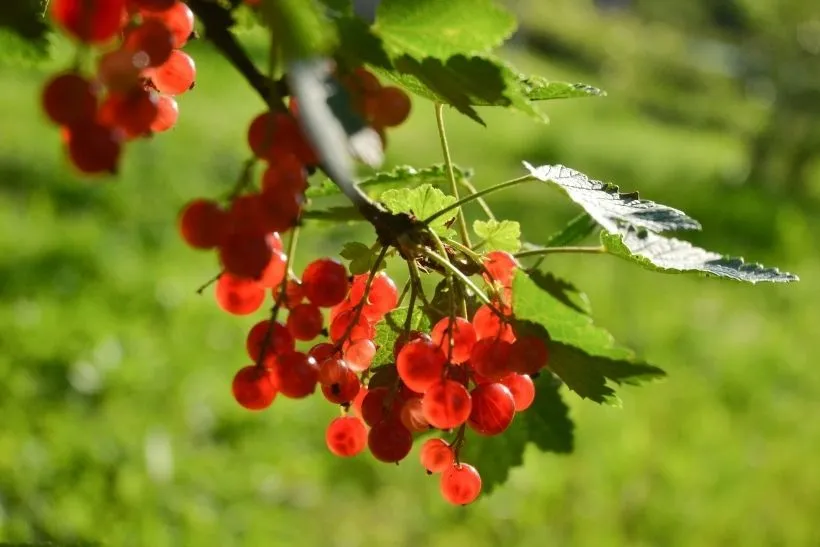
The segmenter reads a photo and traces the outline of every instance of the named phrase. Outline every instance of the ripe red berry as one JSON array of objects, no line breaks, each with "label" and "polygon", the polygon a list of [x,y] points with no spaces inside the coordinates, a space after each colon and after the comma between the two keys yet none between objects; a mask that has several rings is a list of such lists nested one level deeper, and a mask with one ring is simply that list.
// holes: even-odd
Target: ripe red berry
[{"label": "ripe red berry", "polygon": [[472,322],[476,335],[477,339],[492,338],[499,338],[506,341],[512,342],[516,339],[510,324],[502,322],[501,318],[495,313],[489,305],[482,305],[475,312]]},{"label": "ripe red berry", "polygon": [[472,410],[472,403],[470,394],[461,383],[451,380],[443,380],[432,385],[425,393],[422,399],[424,416],[431,425],[439,429],[449,429],[457,427],[466,422]]},{"label": "ripe red berry", "polygon": [[158,113],[158,95],[155,91],[139,87],[135,87],[127,91],[109,94],[101,105],[98,118],[103,125],[120,129],[129,138],[135,138],[149,133],[152,124]]},{"label": "ripe red berry", "polygon": [[216,247],[222,240],[227,219],[226,213],[216,202],[200,198],[187,203],[180,212],[178,224],[179,231],[184,241],[190,246],[197,249],[208,249]]},{"label": "ripe red berry", "polygon": [[120,49],[106,52],[97,61],[97,76],[100,82],[111,92],[127,92],[139,86],[142,71],[145,67],[144,60],[133,52],[125,49]]},{"label": "ripe red berry", "polygon": [[123,44],[123,48],[134,53],[142,53],[147,57],[143,67],[158,67],[168,60],[174,48],[174,39],[170,29],[159,19],[147,18],[141,24],[127,31]]},{"label": "ripe red berry", "polygon": [[420,331],[414,331],[416,330],[406,333],[402,332],[397,338],[394,344],[393,353],[394,359],[397,359],[400,352],[406,343],[418,339],[424,339],[428,341],[432,341],[432,338],[427,334]]},{"label": "ripe red berry", "polygon": [[173,37],[173,48],[182,48],[187,42],[194,29],[194,15],[192,11],[184,2],[176,1],[169,7],[162,10],[152,10],[146,9],[143,13],[144,19],[158,19],[170,30]]},{"label": "ripe red berry", "polygon": [[238,278],[228,273],[223,273],[219,278],[215,286],[215,294],[217,303],[224,311],[236,315],[248,315],[258,310],[261,306],[265,297],[265,290],[252,280]]},{"label": "ripe red berry", "polygon": [[396,419],[388,419],[375,424],[370,431],[368,435],[368,446],[371,452],[376,459],[388,463],[398,462],[406,457],[409,453],[412,447],[413,438],[410,432]]},{"label": "ripe red berry", "polygon": [[485,256],[484,265],[486,271],[483,275],[486,282],[491,284],[495,281],[500,283],[503,287],[507,288],[511,287],[515,271],[518,266],[516,259],[509,253],[502,251],[492,251]]},{"label": "ripe red berry", "polygon": [[293,119],[285,113],[264,112],[253,119],[248,129],[247,139],[250,148],[257,157],[273,163],[277,163],[296,154],[294,147],[295,140],[299,138],[298,129]]},{"label": "ripe red berry", "polygon": [[113,38],[122,27],[124,22],[125,0],[51,0],[49,7],[54,21],[69,34],[81,41],[91,43],[103,43]]},{"label": "ripe red berry", "polygon": [[474,501],[480,493],[482,485],[481,478],[477,470],[469,464],[462,463],[454,465],[441,474],[440,487],[443,498],[450,503],[456,505],[465,505]]},{"label": "ripe red berry", "polygon": [[520,412],[525,410],[531,406],[534,400],[536,393],[533,381],[528,375],[516,374],[511,374],[501,379],[500,382],[509,388],[514,400],[516,412]]},{"label": "ripe red berry", "polygon": [[225,271],[237,276],[257,280],[261,279],[264,272],[271,260],[272,252],[268,245],[264,235],[260,235],[241,232],[233,232],[225,235],[220,242],[218,248],[219,259]]},{"label": "ripe red berry", "polygon": [[308,341],[314,339],[321,333],[323,326],[323,317],[320,309],[312,304],[307,303],[298,305],[291,310],[287,320],[287,327],[295,339]]},{"label": "ripe red berry", "polygon": [[166,95],[159,95],[157,106],[158,111],[156,116],[150,127],[151,131],[158,132],[164,132],[174,127],[178,121],[179,115],[179,111],[177,102],[173,97]]},{"label": "ripe red berry", "polygon": [[420,451],[420,458],[422,466],[430,473],[440,473],[450,469],[453,465],[455,457],[452,448],[444,439],[432,438],[424,442]]},{"label": "ripe red berry", "polygon": [[[278,288],[284,280],[286,273],[287,256],[284,252],[276,250],[272,250],[270,259],[258,279],[261,286],[265,288],[269,288],[273,289],[274,297],[278,297]],[[268,246],[270,247],[269,241]]]},{"label": "ripe red berry", "polygon": [[405,428],[412,432],[423,432],[428,430],[430,426],[423,414],[422,403],[421,398],[417,397],[410,397],[405,400],[399,413],[399,417],[401,422]]},{"label": "ripe red berry", "polygon": [[243,368],[238,371],[235,376],[232,383],[232,391],[235,399],[242,407],[252,410],[261,410],[267,408],[272,403],[275,398],[277,393],[270,379],[268,372],[261,368],[251,365]]},{"label": "ripe red berry", "polygon": [[371,387],[361,400],[360,414],[365,423],[371,426],[390,418],[397,419],[403,403],[398,398],[396,394],[386,387]]},{"label": "ripe red berry", "polygon": [[59,125],[70,125],[94,120],[97,109],[97,97],[98,93],[97,86],[81,75],[73,72],[64,72],[53,77],[45,85],[42,95],[42,105],[45,112],[51,121]]},{"label": "ripe red berry", "polygon": [[[286,293],[285,298],[285,308],[292,309],[302,303],[304,299],[304,291],[299,280],[288,279],[285,289]],[[273,295],[278,297],[278,294]]]},{"label": "ripe red berry", "polygon": [[273,197],[277,197],[287,194],[303,193],[307,186],[307,174],[301,162],[293,155],[279,157],[276,162],[269,165],[264,172],[262,178],[262,192]]},{"label": "ripe red berry", "polygon": [[[441,349],[442,353],[450,356],[450,362],[458,364],[467,361],[470,357],[471,350],[476,342],[476,336],[475,331],[471,323],[462,317],[456,317],[451,327],[451,323],[449,318],[445,317],[436,323],[431,332],[432,341]],[[450,336],[451,330],[453,343],[452,352],[450,346]]]},{"label": "ripe red berry", "polygon": [[375,356],[377,349],[373,341],[366,338],[362,338],[349,343],[344,350],[344,357],[351,369],[357,372],[361,372],[369,368]]},{"label": "ripe red berry", "polygon": [[291,398],[302,398],[306,397],[314,392],[318,381],[318,366],[315,359],[301,352],[293,351],[277,354],[270,364],[271,377],[275,386],[282,395]]},{"label": "ripe red berry", "polygon": [[398,373],[403,382],[411,389],[419,393],[423,393],[442,378],[447,361],[445,355],[434,342],[424,339],[417,339],[406,344],[401,350],[397,358],[397,367]]},{"label": "ripe red berry", "polygon": [[[318,380],[321,385],[326,386],[342,382],[349,369],[346,362],[342,359],[330,356],[321,360],[317,359],[319,366]],[[309,355],[313,356],[313,348]]]},{"label": "ripe red berry", "polygon": [[160,12],[159,11],[169,10],[178,0],[128,0],[129,9],[133,11],[139,10]]},{"label": "ripe red berry", "polygon": [[349,416],[335,418],[328,426],[325,437],[328,449],[335,455],[341,457],[351,457],[356,455],[363,451],[367,444],[367,431],[361,420],[355,417]]},{"label": "ripe red berry", "polygon": [[394,127],[402,124],[409,116],[411,109],[411,99],[402,89],[392,86],[380,88],[372,97],[368,97],[367,104],[367,109],[374,125],[378,127]]},{"label": "ripe red berry", "polygon": [[536,374],[547,365],[549,356],[547,345],[540,338],[533,336],[521,336],[512,345],[510,355],[510,369],[520,374]]},{"label": "ripe red berry", "polygon": [[478,433],[489,436],[500,434],[509,427],[515,414],[515,403],[511,392],[506,386],[500,383],[486,383],[478,386],[471,391],[472,408],[467,424]]},{"label": "ripe red berry", "polygon": [[309,351],[309,355],[315,359],[320,364],[332,357],[338,357],[339,355],[334,344],[326,343],[327,342],[314,345]]},{"label": "ripe red berry", "polygon": [[[380,271],[373,277],[363,313],[369,319],[375,322],[379,320],[395,308],[398,302],[398,290],[394,281],[384,271]],[[363,298],[369,274],[362,274],[355,277],[350,289],[349,301],[354,305],[358,304]]]},{"label": "ripe red berry", "polygon": [[112,174],[116,173],[121,151],[122,136],[120,132],[96,122],[85,122],[74,125],[69,128],[68,146],[68,154],[72,163],[79,171],[89,174],[105,173]]},{"label": "ripe red berry", "polygon": [[329,258],[312,261],[305,269],[302,276],[303,289],[307,299],[318,306],[323,307],[331,307],[337,305],[345,299],[348,291],[348,277],[345,267],[340,263]]},{"label": "ripe red berry", "polygon": [[345,369],[340,380],[329,385],[321,385],[322,393],[329,402],[337,404],[346,404],[351,402],[357,395],[361,387],[360,381],[355,373],[349,369]]},{"label": "ripe red berry", "polygon": [[161,65],[147,72],[157,90],[168,95],[179,95],[184,93],[190,89],[194,84],[196,76],[196,68],[194,60],[186,53],[178,49],[172,51],[168,59]]},{"label": "ripe red berry", "polygon": [[470,358],[470,364],[478,374],[494,381],[499,379],[512,372],[511,354],[512,344],[503,340],[494,338],[485,338],[477,342],[473,347]]},{"label": "ripe red berry", "polygon": [[287,353],[295,350],[295,342],[293,337],[285,326],[278,322],[275,322],[271,330],[270,324],[270,320],[266,319],[257,323],[250,329],[246,338],[246,349],[249,356],[254,362],[258,361],[263,348],[265,337],[270,329],[270,336],[265,351],[266,357],[264,362],[268,362],[275,355],[281,353]]},{"label": "ripe red berry", "polygon": [[356,318],[356,310],[350,309],[335,317],[331,323],[329,331],[330,339],[337,343],[346,337],[347,341],[355,341],[375,338],[375,327],[363,314],[359,314],[358,318],[351,328],[351,324]]}]

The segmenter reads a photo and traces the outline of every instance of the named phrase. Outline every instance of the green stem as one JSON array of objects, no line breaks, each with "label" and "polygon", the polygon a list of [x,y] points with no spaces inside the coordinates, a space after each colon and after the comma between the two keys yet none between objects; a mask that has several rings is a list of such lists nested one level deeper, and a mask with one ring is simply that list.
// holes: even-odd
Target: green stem
[{"label": "green stem", "polygon": [[472,248],[467,247],[454,240],[447,238],[446,240],[448,244],[463,254],[477,265],[482,265],[482,258],[480,254],[474,251],[476,247]]},{"label": "green stem", "polygon": [[[497,220],[492,210],[487,203],[482,197],[477,197],[477,201],[480,206],[484,211],[489,220]],[[470,194],[476,194],[479,192],[472,183],[468,179],[461,177],[458,182],[468,190]]]},{"label": "green stem", "polygon": [[435,252],[426,248],[421,251],[425,256],[440,265],[461,281],[466,286],[473,291],[482,303],[487,304],[491,304],[489,297],[480,289],[475,284],[471,279],[449,262],[446,258],[439,255]]},{"label": "green stem", "polygon": [[445,214],[455,209],[459,208],[465,204],[478,199],[484,196],[497,191],[524,183],[538,180],[531,175],[527,175],[521,177],[503,182],[484,189],[460,199],[423,220],[423,224],[428,224]]},{"label": "green stem", "polygon": [[[274,305],[271,310],[269,323],[261,344],[260,353],[256,363],[256,367],[262,367],[271,342],[273,338],[273,332],[279,311],[286,299],[287,294],[286,290],[287,284],[287,277],[285,277],[279,285],[279,290]],[[286,255],[285,272],[289,271],[295,251],[299,234],[299,225],[297,221],[290,234],[286,251]]]},{"label": "green stem", "polygon": [[[459,192],[447,139],[443,117],[443,103],[436,103],[435,107],[436,121],[445,163],[447,169],[451,187],[451,191],[456,199],[459,200]],[[468,230],[464,213],[462,208],[459,208],[457,218],[459,232],[462,241],[467,247],[471,246]]]},{"label": "green stem", "polygon": [[565,247],[546,247],[527,250],[518,252],[514,256],[517,258],[523,258],[535,256],[540,256],[557,253],[572,253],[595,254],[600,254],[608,252],[604,246],[567,246]]},{"label": "green stem", "polygon": [[383,246],[377,258],[370,269],[361,300],[356,305],[354,314],[344,333],[339,339],[336,345],[337,350],[341,348],[360,318],[364,307],[367,302],[369,293],[374,279],[389,248],[388,246]]},{"label": "green stem", "polygon": [[403,331],[406,335],[410,331],[412,324],[412,315],[414,310],[417,294],[419,289],[416,283],[411,279],[410,286],[410,299],[409,299],[407,315],[403,327]]}]

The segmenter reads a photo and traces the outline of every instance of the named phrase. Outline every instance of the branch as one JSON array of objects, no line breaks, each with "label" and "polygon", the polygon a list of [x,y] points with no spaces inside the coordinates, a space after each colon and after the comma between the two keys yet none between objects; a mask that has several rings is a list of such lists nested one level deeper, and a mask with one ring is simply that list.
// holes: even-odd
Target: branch
[{"label": "branch", "polygon": [[279,98],[288,94],[285,82],[280,80],[272,81],[259,70],[233,35],[229,30],[235,23],[231,10],[209,0],[188,0],[188,5],[202,23],[205,29],[205,38],[210,41],[241,74],[251,86],[269,106],[273,110],[285,111],[286,107]]}]

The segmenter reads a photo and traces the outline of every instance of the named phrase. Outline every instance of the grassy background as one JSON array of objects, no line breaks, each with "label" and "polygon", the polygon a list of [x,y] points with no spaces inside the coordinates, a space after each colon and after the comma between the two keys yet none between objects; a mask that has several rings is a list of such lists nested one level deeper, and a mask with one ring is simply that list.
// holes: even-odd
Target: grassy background
[{"label": "grassy background", "polygon": [[[219,312],[210,295],[196,296],[195,289],[216,271],[213,256],[187,250],[175,235],[175,211],[191,196],[215,196],[233,183],[245,155],[245,124],[263,105],[205,45],[191,46],[200,73],[196,89],[181,99],[181,122],[174,132],[130,146],[119,179],[87,180],[73,176],[61,154],[57,130],[46,124],[36,102],[44,76],[60,63],[0,70],[0,541],[95,541],[105,545],[317,545],[330,546],[579,545],[817,545],[820,541],[820,467],[816,466],[820,436],[820,373],[816,341],[820,259],[815,206],[729,183],[745,168],[742,142],[727,132],[665,124],[645,115],[625,96],[546,104],[552,125],[537,125],[520,116],[487,111],[487,130],[453,113],[448,116],[453,155],[460,165],[474,167],[479,187],[521,174],[520,161],[560,162],[689,212],[704,223],[696,242],[799,273],[798,285],[752,287],[706,279],[646,273],[614,257],[556,256],[548,266],[589,293],[599,323],[670,373],[667,382],[621,391],[624,408],[600,407],[567,394],[577,426],[577,451],[569,457],[530,452],[506,485],[467,509],[442,503],[436,479],[426,477],[412,456],[399,467],[376,464],[369,456],[341,462],[325,450],[322,432],[336,410],[318,397],[303,401],[280,400],[262,415],[243,412],[229,396],[233,372],[245,363],[243,334],[261,315],[238,319]],[[575,212],[557,193],[532,186],[494,198],[499,214],[520,220],[530,241],[542,240]],[[422,166],[440,161],[431,104],[418,99],[411,122],[389,135],[390,162]],[[606,87],[607,79],[511,50],[507,55],[527,70],[558,79],[580,80]],[[334,254],[356,229],[308,228],[297,266],[320,253]]]}]

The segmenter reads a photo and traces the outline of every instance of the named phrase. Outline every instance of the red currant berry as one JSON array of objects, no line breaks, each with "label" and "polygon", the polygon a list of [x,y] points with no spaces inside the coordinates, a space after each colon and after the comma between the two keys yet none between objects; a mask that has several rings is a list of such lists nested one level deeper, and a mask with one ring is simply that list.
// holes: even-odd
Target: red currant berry
[{"label": "red currant berry", "polygon": [[486,282],[491,284],[495,281],[500,283],[503,287],[508,288],[512,286],[513,277],[518,264],[515,258],[509,253],[502,251],[492,251],[485,256],[484,265],[486,272],[483,276]]},{"label": "red currant berry", "polygon": [[515,338],[512,328],[509,323],[504,323],[489,305],[483,305],[476,310],[472,323],[478,340],[486,338],[498,338],[510,342],[514,342]]},{"label": "red currant berry", "polygon": [[422,466],[430,473],[440,473],[449,469],[453,466],[455,459],[454,453],[450,445],[442,439],[436,438],[431,438],[424,442],[420,451],[420,458]]},{"label": "red currant berry", "polygon": [[131,51],[123,49],[106,52],[97,61],[97,76],[100,82],[111,92],[127,92],[139,86],[142,73],[146,63],[145,59]]},{"label": "red currant berry", "polygon": [[338,357],[339,355],[334,344],[326,343],[318,343],[309,350],[309,355],[315,359],[319,364],[332,357]]},{"label": "red currant berry", "polygon": [[350,369],[346,369],[340,381],[327,385],[322,385],[321,388],[324,396],[329,402],[337,404],[348,404],[356,397],[361,387],[360,381],[354,372]]},{"label": "red currant berry", "polygon": [[121,132],[95,122],[86,122],[71,126],[69,130],[68,147],[68,155],[74,166],[81,172],[89,174],[107,173],[112,174],[116,173],[122,146]]},{"label": "red currant berry", "polygon": [[285,289],[285,306],[289,309],[293,309],[304,301],[304,293],[300,281],[291,279],[287,281]]},{"label": "red currant berry", "polygon": [[235,399],[242,407],[252,410],[261,410],[269,407],[275,398],[277,393],[270,379],[268,372],[261,368],[251,365],[243,368],[238,371],[235,376],[232,383],[232,391]]},{"label": "red currant berry", "polygon": [[52,18],[69,34],[83,42],[94,43],[103,43],[113,38],[122,27],[124,22],[125,0],[51,0],[50,6]]},{"label": "red currant berry", "polygon": [[295,339],[307,341],[312,340],[318,336],[321,332],[323,327],[323,317],[320,309],[312,304],[306,303],[298,305],[291,310],[287,320],[287,327]]},{"label": "red currant berry", "polygon": [[445,355],[434,342],[424,339],[417,339],[404,345],[397,358],[397,370],[402,381],[411,389],[419,393],[423,393],[431,386],[443,378],[445,366],[447,362]]},{"label": "red currant berry", "polygon": [[353,322],[357,315],[355,310],[351,309],[340,314],[334,318],[329,329],[329,334],[332,341],[339,342],[345,337],[347,341],[372,340],[375,336],[375,327],[363,314],[359,314],[358,319],[355,324]]},{"label": "red currant berry", "polygon": [[480,493],[482,485],[481,478],[477,470],[469,464],[462,463],[454,465],[441,474],[440,486],[441,492],[445,500],[454,505],[465,505],[474,501]]},{"label": "red currant berry", "polygon": [[162,93],[170,95],[179,95],[184,93],[193,87],[196,76],[196,68],[194,60],[184,52],[177,49],[172,51],[168,59],[161,65],[154,69],[150,70],[149,75],[155,87]]},{"label": "red currant berry", "polygon": [[176,1],[168,8],[161,10],[145,10],[142,15],[146,21],[150,19],[157,19],[163,23],[170,31],[173,38],[173,48],[182,48],[187,42],[194,29],[194,15],[192,11],[184,2]]},{"label": "red currant berry", "polygon": [[344,350],[344,357],[347,362],[349,367],[356,372],[361,372],[369,368],[375,356],[377,349],[373,341],[369,339],[363,338],[350,343]]},{"label": "red currant berry", "polygon": [[187,203],[180,212],[178,224],[179,231],[184,241],[190,246],[197,249],[209,249],[215,247],[222,241],[227,221],[227,214],[216,202],[200,198]]},{"label": "red currant berry", "polygon": [[330,356],[319,362],[319,369],[318,380],[321,385],[328,386],[342,382],[349,369],[346,362],[342,359]]},{"label": "red currant berry", "polygon": [[326,432],[325,438],[328,449],[335,455],[341,457],[351,457],[356,455],[363,451],[367,444],[368,433],[363,423],[358,418],[349,416],[335,418],[329,425]]},{"label": "red currant berry", "polygon": [[264,236],[255,234],[240,232],[232,232],[224,236],[218,247],[218,253],[220,262],[225,271],[237,276],[257,280],[261,279],[272,257],[272,252]]},{"label": "red currant berry", "polygon": [[351,403],[351,407],[357,416],[363,419],[362,406],[363,402],[369,391],[368,387],[362,384],[359,391]]},{"label": "red currant berry", "polygon": [[279,322],[274,323],[272,329],[270,321],[266,319],[257,323],[250,329],[246,338],[246,349],[249,356],[255,362],[259,360],[265,343],[265,337],[270,336],[266,346],[264,347],[266,356],[265,361],[269,361],[272,356],[276,354],[292,352],[295,348],[295,342],[289,331]]},{"label": "red currant berry", "polygon": [[397,359],[400,352],[406,343],[419,339],[424,339],[432,343],[432,338],[427,334],[416,330],[405,333],[401,333],[396,340],[393,350],[394,359]]},{"label": "red currant berry", "polygon": [[512,344],[500,339],[488,338],[477,341],[473,347],[470,358],[470,364],[478,374],[492,380],[497,380],[512,372],[511,365],[511,354]]},{"label": "red currant berry", "polygon": [[66,72],[57,75],[47,82],[43,90],[42,99],[42,105],[45,112],[51,121],[59,125],[71,125],[84,122],[90,122],[94,120],[97,111],[98,89],[93,83],[79,74],[71,72]]},{"label": "red currant berry", "polygon": [[306,397],[314,392],[318,381],[318,365],[312,357],[300,352],[293,351],[279,354],[272,360],[270,368],[271,376],[274,384],[282,395],[291,398],[302,398]]},{"label": "red currant berry", "polygon": [[511,370],[521,374],[536,374],[547,365],[549,356],[548,347],[540,338],[533,336],[522,336],[515,341],[512,345],[510,354]]},{"label": "red currant berry", "polygon": [[512,374],[501,379],[500,382],[508,387],[513,397],[515,405],[515,410],[518,412],[524,411],[532,405],[536,393],[533,381],[528,375]]},{"label": "red currant berry", "polygon": [[[274,298],[278,297],[278,293],[277,289],[284,280],[286,273],[287,256],[284,252],[277,250],[272,250],[270,259],[267,265],[258,279],[261,286],[265,288],[272,288],[274,293]],[[265,237],[269,247],[270,247],[269,238]]]},{"label": "red currant berry", "polygon": [[144,11],[148,11],[161,12],[170,9],[179,0],[128,0],[129,8],[131,11],[135,11],[139,10]]},{"label": "red currant berry", "polygon": [[[450,356],[450,362],[458,364],[467,361],[470,357],[470,353],[476,341],[476,336],[475,331],[471,323],[465,319],[457,316],[452,326],[449,318],[444,318],[437,322],[431,332],[432,341],[441,349],[442,353]],[[451,352],[450,345],[450,331],[452,331],[453,346]]]},{"label": "red currant berry", "polygon": [[421,397],[411,397],[406,399],[400,410],[399,417],[401,422],[405,428],[412,432],[423,432],[428,430],[430,426],[423,414]]},{"label": "red currant berry", "polygon": [[248,315],[258,310],[261,306],[265,297],[265,291],[255,281],[239,278],[227,273],[223,273],[219,278],[215,286],[215,294],[218,305],[225,311],[234,315]]},{"label": "red currant berry", "polygon": [[511,424],[515,413],[515,403],[511,392],[506,386],[500,383],[486,383],[478,386],[471,391],[472,409],[467,424],[478,433],[489,436],[500,434]]},{"label": "red currant berry", "polygon": [[98,117],[99,122],[109,127],[120,129],[129,138],[134,138],[148,134],[152,124],[159,112],[158,103],[158,94],[154,91],[140,87],[136,87],[126,92],[109,94],[101,105]]},{"label": "red currant berry", "polygon": [[439,429],[449,429],[457,427],[466,422],[472,410],[472,403],[470,394],[462,384],[451,380],[443,380],[432,385],[425,393],[422,399],[424,416],[431,425]]},{"label": "red currant berry", "polygon": [[396,418],[401,410],[402,402],[395,395],[391,395],[391,390],[385,387],[371,387],[364,397],[361,403],[361,413],[362,418],[368,425],[373,426],[382,421],[392,418]]},{"label": "red currant berry", "polygon": [[337,261],[327,258],[313,261],[305,268],[302,277],[303,290],[308,300],[320,307],[331,307],[337,305],[345,299],[348,291],[348,277],[345,267]]},{"label": "red currant berry", "polygon": [[270,163],[262,175],[262,193],[275,197],[285,194],[300,194],[304,192],[307,186],[307,174],[302,163],[293,155],[280,157],[275,163]]},{"label": "red currant berry", "polygon": [[383,420],[372,427],[368,435],[368,447],[375,458],[386,463],[392,463],[397,462],[405,458],[409,453],[412,447],[413,439],[411,433],[397,420]]},{"label": "red currant berry", "polygon": [[146,67],[158,67],[168,60],[174,48],[174,38],[171,31],[161,20],[148,18],[140,25],[127,32],[122,47],[134,53],[143,53],[147,56]]},{"label": "red currant berry", "polygon": [[156,116],[150,127],[151,131],[159,133],[169,130],[175,126],[178,120],[179,114],[178,104],[173,97],[165,95],[160,95],[158,99],[157,106],[158,111]]},{"label": "red currant berry", "polygon": [[382,88],[367,100],[367,109],[372,121],[373,125],[377,127],[394,127],[402,124],[408,117],[410,113],[412,104],[409,96],[402,89],[392,86]]},{"label": "red currant berry", "polygon": [[[394,282],[385,272],[381,271],[374,276],[371,284],[366,303],[363,309],[363,314],[369,319],[374,322],[379,320],[386,314],[394,309],[398,302],[398,290]],[[358,304],[363,298],[367,282],[368,274],[362,274],[355,277],[350,290],[349,300],[354,305]]]}]

